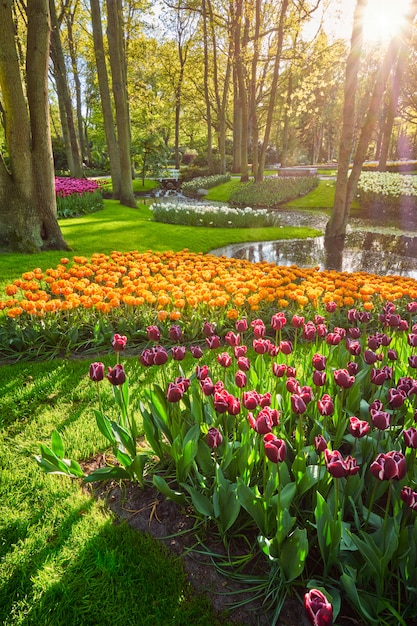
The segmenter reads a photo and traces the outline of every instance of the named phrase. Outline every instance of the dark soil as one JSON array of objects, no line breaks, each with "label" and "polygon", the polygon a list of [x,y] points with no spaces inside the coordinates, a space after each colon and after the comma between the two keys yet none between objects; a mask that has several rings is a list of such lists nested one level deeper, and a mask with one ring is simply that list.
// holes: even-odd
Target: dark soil
[{"label": "dark soil", "polygon": [[[127,523],[135,530],[146,533],[165,544],[182,560],[188,582],[196,592],[207,595],[220,619],[225,618],[228,622],[237,626],[268,626],[272,624],[272,611],[266,609],[261,600],[253,601],[237,608],[232,605],[250,597],[250,586],[222,575],[216,568],[207,551],[219,555],[225,555],[226,551],[215,528],[196,526],[196,521],[192,509],[182,509],[151,485],[144,488],[132,483],[122,484],[109,482],[100,484],[94,491],[95,497],[104,499],[108,507],[115,515],[118,521]],[[310,626],[303,604],[304,589],[300,589],[300,597],[286,597],[276,626]],[[367,626],[354,615],[349,606],[342,601],[342,608],[334,624],[340,626]],[[266,561],[262,558],[258,560],[255,555],[245,573],[252,575],[264,575],[268,572]],[[248,545],[256,545],[256,537],[252,536],[246,541],[237,542],[228,548],[234,557],[248,553]],[[95,459],[84,464],[84,471],[90,472],[97,467],[105,464],[105,459],[100,455]],[[417,626],[417,622],[412,622],[408,626]]]}]

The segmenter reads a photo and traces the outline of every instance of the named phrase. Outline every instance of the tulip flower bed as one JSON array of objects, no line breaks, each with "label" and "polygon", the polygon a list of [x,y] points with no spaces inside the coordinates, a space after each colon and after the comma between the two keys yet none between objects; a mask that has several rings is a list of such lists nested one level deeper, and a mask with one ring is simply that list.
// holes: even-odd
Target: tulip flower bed
[{"label": "tulip flower bed", "polygon": [[358,184],[358,195],[361,204],[365,206],[373,202],[381,203],[385,206],[390,207],[399,207],[405,204],[414,208],[417,194],[417,178],[413,175],[405,175],[397,173],[381,172],[362,172]]},{"label": "tulip flower bed", "polygon": [[131,346],[138,348],[147,341],[143,328],[157,320],[165,324],[180,319],[189,342],[199,337],[200,320],[215,317],[220,331],[230,329],[234,319],[245,314],[250,322],[257,316],[268,317],[277,306],[293,313],[303,310],[308,314],[322,311],[328,301],[335,301],[340,315],[347,307],[358,306],[368,311],[379,310],[384,300],[403,302],[417,299],[417,281],[406,277],[378,276],[365,273],[340,273],[333,271],[320,271],[316,268],[279,267],[271,263],[258,263],[194,253],[185,250],[179,253],[165,252],[95,254],[89,259],[75,255],[72,261],[64,257],[58,266],[43,271],[39,268],[26,272],[5,289],[5,293],[0,300],[0,356],[5,359],[44,358],[72,352],[107,348],[114,333],[119,332],[129,336]]},{"label": "tulip flower bed", "polygon": [[100,184],[95,180],[60,177],[55,177],[55,185],[57,204],[57,212],[59,218],[68,218],[83,215],[103,209],[103,199]]},{"label": "tulip flower bed", "polygon": [[[263,579],[246,573],[247,583],[265,591],[265,609],[271,609],[271,623],[276,624],[285,595],[305,589],[304,604],[312,625],[330,625],[340,611],[343,596],[364,624],[408,625],[416,618],[417,560],[417,375],[417,301],[384,302],[372,313],[363,307],[342,307],[330,299],[311,315],[279,311],[265,318],[237,317],[233,329],[221,334],[217,323],[208,320],[202,325],[200,341],[189,342],[181,324],[149,324],[145,330],[148,343],[138,356],[143,369],[139,383],[128,379],[129,363],[121,360],[129,340],[117,332],[112,340],[117,362],[107,370],[99,360],[90,365],[90,377],[98,392],[96,422],[113,453],[107,455],[108,465],[85,475],[78,462],[65,458],[62,437],[55,430],[50,448],[41,444],[37,462],[47,472],[59,473],[89,482],[107,479],[136,481],[142,486],[149,481],[181,507],[192,506],[197,520],[218,533],[227,547],[235,537],[247,536],[247,553],[229,562],[221,556],[221,569],[253,571],[263,559],[269,570]],[[116,410],[102,410],[100,388],[107,383],[112,386]],[[153,385],[145,383],[149,367],[159,372]],[[138,446],[138,436],[144,431],[149,451]],[[129,399],[140,409],[135,412],[129,406]]]},{"label": "tulip flower bed", "polygon": [[277,218],[274,213],[265,209],[261,209],[253,210],[250,206],[242,209],[225,206],[195,205],[167,202],[155,202],[149,207],[153,214],[154,221],[175,224],[181,224],[193,226],[197,226],[229,228],[245,228],[268,227],[277,226]]}]

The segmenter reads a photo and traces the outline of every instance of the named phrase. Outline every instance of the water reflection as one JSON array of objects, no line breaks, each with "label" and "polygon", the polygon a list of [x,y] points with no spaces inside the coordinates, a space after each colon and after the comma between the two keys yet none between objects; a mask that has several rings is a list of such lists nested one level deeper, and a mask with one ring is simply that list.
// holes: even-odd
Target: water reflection
[{"label": "water reflection", "polygon": [[385,234],[363,231],[353,231],[348,234],[344,242],[326,242],[324,236],[310,239],[282,240],[277,241],[234,244],[211,251],[211,254],[249,260],[253,262],[267,261],[286,266],[295,265],[302,267],[318,267],[322,269],[333,269],[346,272],[364,271],[381,275],[394,275],[409,276],[417,280],[417,237]]}]

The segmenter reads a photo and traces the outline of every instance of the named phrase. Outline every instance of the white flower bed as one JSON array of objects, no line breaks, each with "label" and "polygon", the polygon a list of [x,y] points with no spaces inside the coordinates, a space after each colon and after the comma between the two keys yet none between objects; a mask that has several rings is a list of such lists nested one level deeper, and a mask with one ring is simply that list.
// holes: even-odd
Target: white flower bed
[{"label": "white flower bed", "polygon": [[417,176],[409,175],[403,175],[398,173],[378,172],[362,172],[358,184],[358,192],[362,197],[362,194],[369,195],[389,196],[393,198],[398,198],[402,196],[417,196]]},{"label": "white flower bed", "polygon": [[277,218],[272,212],[265,209],[257,209],[255,210],[250,207],[243,208],[234,208],[226,206],[217,206],[200,204],[196,204],[164,202],[155,202],[150,207],[155,221],[176,224],[180,224],[197,226],[220,227],[226,228],[237,227],[250,227],[273,226],[277,224]]}]

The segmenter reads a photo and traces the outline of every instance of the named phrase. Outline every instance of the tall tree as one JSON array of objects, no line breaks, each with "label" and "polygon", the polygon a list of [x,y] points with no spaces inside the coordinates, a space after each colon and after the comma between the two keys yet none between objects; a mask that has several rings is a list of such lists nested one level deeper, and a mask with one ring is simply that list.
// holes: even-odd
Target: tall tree
[{"label": "tall tree", "polygon": [[120,203],[126,206],[136,207],[136,201],[133,193],[132,180],[132,167],[130,150],[131,138],[126,75],[126,59],[124,45],[124,37],[122,0],[107,0],[107,35],[111,70],[112,86],[116,115],[117,133],[120,158]]},{"label": "tall tree", "polygon": [[13,13],[14,0],[1,0],[0,5],[0,88],[5,119],[7,155],[2,152],[0,162],[0,250],[6,251],[32,252],[51,249],[68,249],[57,222],[52,148],[50,134],[48,95],[48,72],[50,29],[49,0],[31,0],[27,7],[27,16],[25,84],[20,69],[20,57]]},{"label": "tall tree", "polygon": [[55,81],[59,104],[61,123],[69,168],[72,176],[76,178],[83,178],[82,158],[78,141],[71,96],[68,84],[68,79],[63,49],[61,40],[59,22],[56,11],[55,0],[49,0],[49,4],[51,20],[51,37],[50,52],[53,63]]},{"label": "tall tree", "polygon": [[[347,62],[342,135],[340,144],[338,170],[334,204],[332,214],[326,227],[326,238],[339,239],[345,237],[351,204],[354,198],[362,167],[366,157],[366,153],[376,124],[379,110],[389,77],[401,55],[401,50],[408,46],[411,35],[412,25],[417,13],[417,0],[412,0],[409,7],[402,32],[390,41],[377,74],[364,121],[357,144],[355,149],[353,138],[353,128],[355,116],[355,109],[354,100],[356,93],[357,77],[352,74],[358,69],[362,44],[363,22],[363,12],[368,0],[358,0],[355,11],[350,53]],[[349,174],[351,158],[353,152],[353,165]]]},{"label": "tall tree", "polygon": [[114,199],[120,199],[121,195],[121,169],[119,147],[117,139],[113,117],[112,104],[106,62],[102,29],[102,20],[100,4],[100,0],[90,0],[91,15],[93,36],[95,57],[97,69],[97,73],[103,117],[104,131],[105,131],[113,193]]}]

